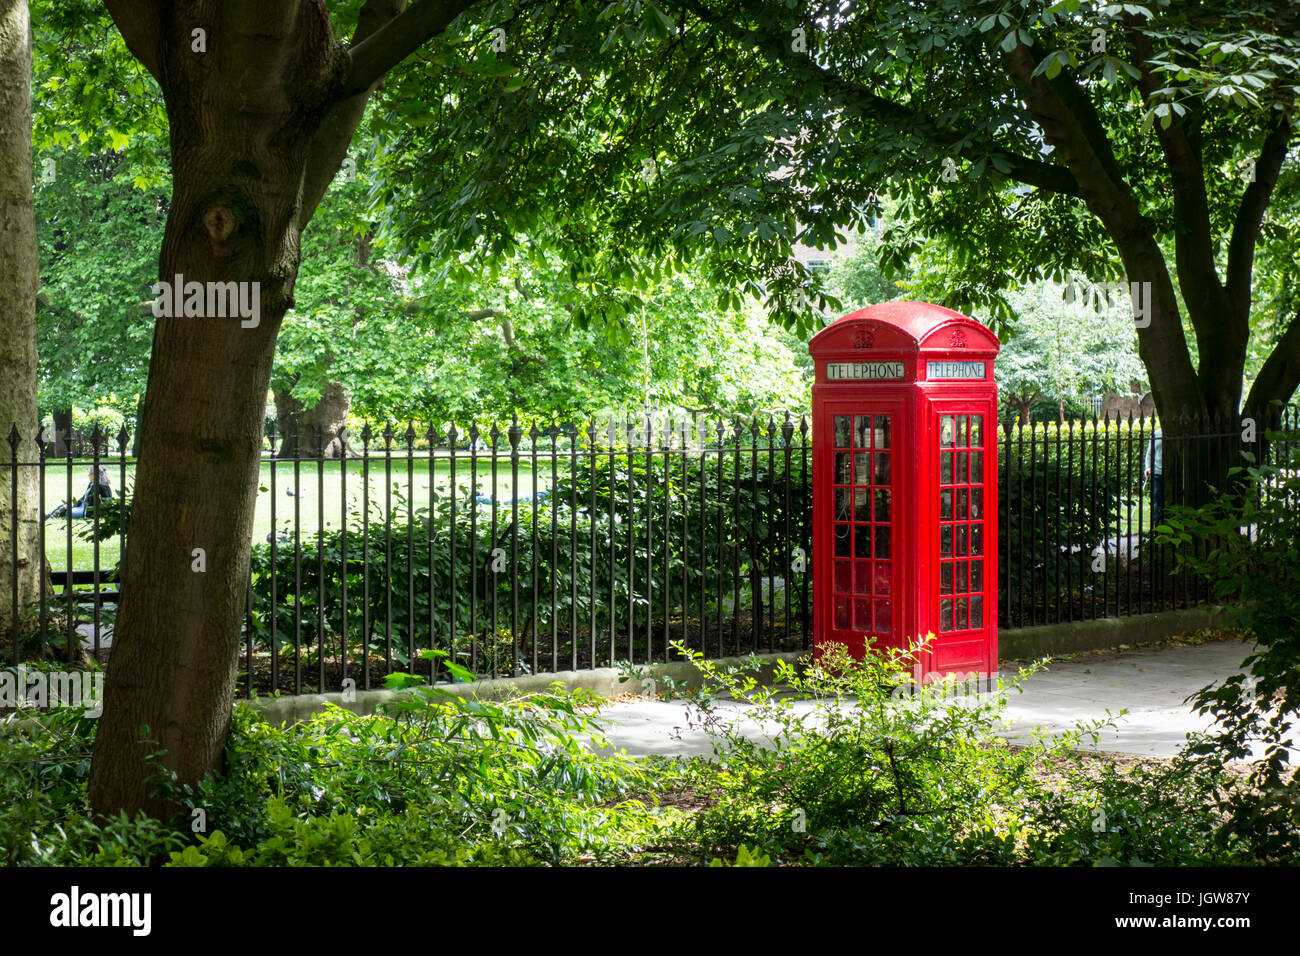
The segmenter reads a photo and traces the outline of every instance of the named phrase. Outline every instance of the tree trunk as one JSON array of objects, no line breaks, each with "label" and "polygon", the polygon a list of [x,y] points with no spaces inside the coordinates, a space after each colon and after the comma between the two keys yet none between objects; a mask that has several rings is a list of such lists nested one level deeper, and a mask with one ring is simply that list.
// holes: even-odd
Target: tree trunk
[{"label": "tree trunk", "polygon": [[[300,258],[301,195],[309,145],[322,117],[304,107],[281,59],[292,54],[307,59],[297,67],[309,74],[330,34],[310,17],[286,28],[265,7],[266,23],[245,6],[234,24],[209,38],[210,52],[194,55],[189,27],[167,31],[159,42],[171,136],[173,192],[160,258],[161,281],[239,283],[240,300],[258,304],[257,316],[214,317],[204,305],[199,316],[157,318],[141,425],[140,453],[111,669],[91,767],[89,798],[96,812],[167,816],[174,806],[152,792],[147,754],[163,749],[162,763],[183,784],[195,782],[220,765],[234,697],[267,393],[278,326],[289,307]],[[275,35],[264,43],[245,40],[247,34]]]},{"label": "tree trunk", "polygon": [[[470,0],[424,0],[408,9],[403,0],[366,0],[350,46],[336,42],[324,0],[277,3],[146,3],[141,0],[104,0],[129,48],[162,88],[170,130],[173,189],[159,265],[161,282],[234,283],[251,314],[214,313],[210,297],[184,316],[157,318],[141,426],[140,453],[112,660],[90,773],[89,799],[96,813],[167,816],[175,804],[153,790],[150,754],[162,749],[161,765],[183,786],[220,767],[235,690],[267,392],[279,325],[290,306],[300,259],[300,235],[340,167],[368,100],[386,72],[470,5]],[[159,301],[171,290],[160,285],[153,290]]]},{"label": "tree trunk", "polygon": [[[24,607],[39,599],[40,574],[38,492],[38,450],[34,440],[39,427],[37,406],[36,303],[38,267],[32,179],[30,94],[32,63],[30,19],[26,0],[0,0],[0,171],[0,325],[0,433],[9,440],[0,443],[0,644],[7,644],[16,660],[18,626]],[[14,467],[15,462],[29,462],[29,467]]]},{"label": "tree trunk", "polygon": [[297,456],[304,458],[338,458],[343,451],[345,440],[344,430],[351,401],[340,383],[332,382],[326,387],[317,403],[309,409],[292,395],[288,387],[275,390],[275,396],[280,444],[277,457],[288,460]]}]

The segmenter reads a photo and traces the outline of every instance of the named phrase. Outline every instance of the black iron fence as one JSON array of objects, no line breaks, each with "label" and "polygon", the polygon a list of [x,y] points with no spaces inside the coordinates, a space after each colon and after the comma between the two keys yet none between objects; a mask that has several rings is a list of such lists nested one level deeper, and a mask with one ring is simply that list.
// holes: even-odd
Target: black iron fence
[{"label": "black iron fence", "polygon": [[[811,645],[811,437],[808,419],[787,416],[724,421],[691,419],[450,429],[361,430],[335,459],[304,458],[300,441],[285,458],[273,427],[266,437],[246,607],[240,685],[245,694],[374,687],[395,670],[447,681],[465,673],[487,676],[623,665],[667,659],[676,640],[711,656],[804,649]],[[1265,442],[1265,422],[1182,421],[1165,436],[1151,418],[1064,423],[1003,422],[999,430],[1000,627],[1015,627],[1191,607],[1208,599],[1207,585],[1180,568],[1171,547],[1152,541],[1161,492],[1171,499],[1249,453],[1277,458],[1286,448]],[[109,659],[119,586],[115,570],[125,543],[134,466],[125,429],[108,440],[96,432],[89,459],[28,454],[15,428],[0,478],[11,512],[17,511],[19,476],[36,474],[39,529],[34,542],[49,571],[40,593],[23,602],[12,575],[6,602],[11,659],[85,650]],[[21,546],[15,524],[5,521],[8,553],[16,564]],[[1297,426],[1294,409],[1277,425]]]}]

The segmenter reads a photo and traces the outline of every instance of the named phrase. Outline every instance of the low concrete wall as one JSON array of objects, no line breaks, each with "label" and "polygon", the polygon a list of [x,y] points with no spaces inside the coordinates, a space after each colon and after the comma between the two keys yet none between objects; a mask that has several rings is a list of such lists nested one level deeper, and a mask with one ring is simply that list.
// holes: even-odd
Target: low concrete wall
[{"label": "low concrete wall", "polygon": [[[703,683],[700,671],[691,662],[673,662],[637,666],[635,679],[624,670],[612,668],[557,672],[463,683],[439,684],[440,688],[461,697],[495,700],[546,691],[558,682],[567,690],[583,689],[598,696],[611,697],[626,693],[642,693],[649,689],[642,684],[645,679],[653,679],[660,691],[667,689],[665,678],[671,679],[678,687],[696,689]],[[346,701],[341,693],[262,698],[245,702],[272,723],[284,725],[308,719],[332,704],[362,715],[372,714],[381,705],[400,698],[405,692],[385,690],[358,690]],[[763,683],[771,680],[778,660],[794,662],[805,652],[788,652],[756,656],[761,666],[756,674]],[[750,657],[716,659],[715,664],[723,667],[745,664]]]},{"label": "low concrete wall", "polygon": [[1209,627],[1222,626],[1220,607],[1204,607],[1178,611],[999,630],[999,655],[1002,660],[1022,660],[1102,649],[1114,649],[1122,645],[1156,641]]},{"label": "low concrete wall", "polygon": [[[1216,625],[1219,608],[1206,608],[1003,630],[999,632],[1000,660],[1022,660],[1150,642]],[[546,691],[557,682],[569,691],[581,689],[602,697],[644,692],[643,679],[655,679],[658,691],[666,689],[664,677],[675,681],[678,686],[695,690],[702,682],[700,671],[690,662],[637,666],[637,677],[621,681],[628,672],[613,668],[558,672],[438,686],[458,696],[492,700]],[[261,698],[247,703],[271,722],[284,725],[308,719],[332,704],[362,715],[372,714],[380,705],[399,698],[405,692],[384,690],[358,691],[347,701],[342,693]],[[758,679],[769,681],[779,659],[793,663],[807,652],[755,655],[761,663]],[[737,657],[717,660],[719,666],[740,665],[751,658]]]}]

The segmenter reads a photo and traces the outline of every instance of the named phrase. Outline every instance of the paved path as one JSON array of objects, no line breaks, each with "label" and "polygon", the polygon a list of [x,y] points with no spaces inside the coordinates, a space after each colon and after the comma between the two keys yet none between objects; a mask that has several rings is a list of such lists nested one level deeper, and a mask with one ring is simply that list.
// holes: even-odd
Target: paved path
[{"label": "paved path", "polygon": [[[1200,645],[1163,645],[1133,650],[1080,655],[1076,660],[1055,662],[1022,683],[1022,693],[1010,692],[1004,734],[1013,741],[1028,742],[1035,725],[1054,733],[1073,727],[1078,721],[1102,718],[1126,708],[1130,713],[1116,720],[1116,728],[1101,730],[1095,749],[1149,756],[1171,757],[1183,744],[1187,733],[1209,729],[1209,718],[1196,716],[1184,700],[1204,686],[1238,672],[1250,648],[1236,639]],[[609,742],[633,755],[712,755],[712,739],[701,728],[691,726],[685,703],[641,699],[611,704],[600,711]],[[719,707],[744,722],[745,706],[729,703]],[[760,736],[764,729],[748,721],[747,733]],[[805,702],[796,703],[802,711],[812,710]],[[1014,668],[1003,668],[1004,677],[1014,672]],[[1095,746],[1087,738],[1082,745]]]}]

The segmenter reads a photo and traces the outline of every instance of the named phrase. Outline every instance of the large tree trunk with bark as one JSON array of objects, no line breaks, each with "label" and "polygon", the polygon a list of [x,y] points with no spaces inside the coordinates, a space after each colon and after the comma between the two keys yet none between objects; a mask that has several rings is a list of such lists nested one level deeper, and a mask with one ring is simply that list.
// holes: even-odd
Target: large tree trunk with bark
[{"label": "large tree trunk with bark", "polygon": [[[36,381],[36,296],[38,269],[32,178],[30,91],[32,67],[31,33],[27,0],[0,0],[0,370],[0,438],[0,479],[0,644],[13,650],[23,608],[39,598],[40,581],[38,472]],[[30,463],[15,468],[15,462]]]},{"label": "large tree trunk with bark", "polygon": [[309,408],[293,396],[288,387],[276,390],[277,428],[280,443],[277,457],[291,459],[295,457],[310,458],[338,458],[343,452],[346,441],[344,432],[351,400],[340,383],[332,382],[325,388],[316,404]]},{"label": "large tree trunk with bark", "polygon": [[256,316],[218,317],[210,300],[185,317],[157,318],[141,428],[141,445],[114,649],[90,775],[89,798],[96,812],[165,816],[175,807],[152,792],[148,754],[163,749],[162,764],[183,786],[218,768],[233,705],[267,392],[278,328],[291,303],[300,257],[300,235],[341,164],[369,97],[386,71],[447,25],[469,2],[425,0],[408,10],[402,0],[367,0],[350,49],[335,41],[323,0],[245,2],[105,0],[130,49],[162,87],[170,124],[173,192],[160,259],[160,281],[194,283],[237,283],[243,300],[257,303]]},{"label": "large tree trunk with bark", "polygon": [[[322,120],[319,88],[335,47],[322,8],[308,3],[301,18],[285,21],[269,6],[194,18],[180,17],[157,38],[170,130],[174,190],[159,262],[162,282],[238,283],[243,300],[259,305],[256,317],[221,317],[205,315],[157,319],[141,426],[140,451],[122,597],[106,698],[91,770],[90,799],[97,811],[140,810],[165,816],[169,805],[150,793],[145,755],[162,748],[164,765],[185,784],[218,767],[233,703],[267,392],[277,331],[290,302],[300,259],[301,196],[311,141]],[[191,28],[206,24],[206,52],[195,52]]]}]

